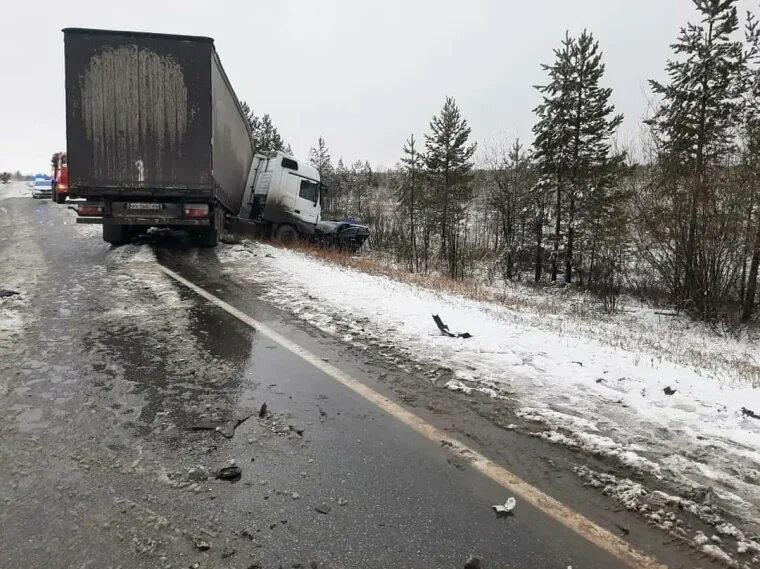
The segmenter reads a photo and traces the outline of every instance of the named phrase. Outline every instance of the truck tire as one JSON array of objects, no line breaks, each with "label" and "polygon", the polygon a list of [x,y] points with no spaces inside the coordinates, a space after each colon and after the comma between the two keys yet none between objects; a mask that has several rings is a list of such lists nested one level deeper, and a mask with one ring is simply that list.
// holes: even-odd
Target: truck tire
[{"label": "truck tire", "polygon": [[61,194],[57,192],[54,192],[53,198],[56,203],[59,204],[64,204],[66,201],[66,196],[65,194]]},{"label": "truck tire", "polygon": [[125,227],[120,225],[103,225],[103,240],[113,245],[122,245],[126,240],[126,234]]},{"label": "truck tire", "polygon": [[130,241],[136,238],[148,228],[136,225],[129,225],[124,227],[124,241]]},{"label": "truck tire", "polygon": [[210,226],[200,234],[200,245],[204,247],[216,247],[221,239],[222,238],[225,226],[226,215],[224,209],[220,206],[215,207],[215,213]]},{"label": "truck tire", "polygon": [[298,234],[296,230],[293,226],[286,224],[281,224],[277,229],[275,233],[275,239],[280,242],[286,244],[290,244],[296,241],[298,237]]}]

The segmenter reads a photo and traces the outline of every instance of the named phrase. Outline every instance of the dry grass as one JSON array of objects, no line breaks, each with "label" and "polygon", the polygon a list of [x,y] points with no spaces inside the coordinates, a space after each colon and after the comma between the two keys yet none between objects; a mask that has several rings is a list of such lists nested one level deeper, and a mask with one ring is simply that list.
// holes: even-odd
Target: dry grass
[{"label": "dry grass", "polygon": [[346,268],[352,269],[375,276],[383,276],[398,282],[416,286],[439,292],[456,294],[471,299],[481,301],[498,301],[497,295],[492,288],[485,286],[471,278],[459,280],[444,276],[431,274],[411,273],[388,264],[378,259],[366,256],[353,256],[339,250],[330,248],[323,248],[308,244],[300,243],[287,247],[323,261]]}]

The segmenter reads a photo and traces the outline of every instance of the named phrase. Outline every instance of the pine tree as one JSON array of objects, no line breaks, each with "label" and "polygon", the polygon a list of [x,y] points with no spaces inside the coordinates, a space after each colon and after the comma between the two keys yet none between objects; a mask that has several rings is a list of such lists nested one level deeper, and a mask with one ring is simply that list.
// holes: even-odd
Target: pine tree
[{"label": "pine tree", "polygon": [[[735,0],[692,0],[701,19],[698,24],[689,23],[680,33],[672,48],[676,57],[666,63],[668,82],[649,81],[653,92],[661,97],[660,106],[648,124],[652,127],[661,151],[661,162],[666,168],[666,175],[677,180],[676,190],[687,204],[686,220],[675,219],[676,226],[684,228],[675,235],[677,251],[675,272],[676,294],[704,316],[720,288],[714,280],[717,276],[709,265],[711,253],[704,248],[708,245],[703,237],[710,229],[709,224],[720,198],[716,192],[718,166],[734,149],[734,135],[740,115],[741,82],[744,55],[742,43],[733,37],[739,26]],[[680,204],[674,203],[671,215],[680,216]]]},{"label": "pine tree", "polygon": [[347,216],[349,208],[349,194],[351,181],[349,171],[341,157],[339,159],[333,175],[333,181],[330,190],[330,197],[333,208],[332,213],[339,214],[343,217]]},{"label": "pine tree", "polygon": [[332,171],[332,166],[330,152],[323,137],[318,137],[318,144],[316,147],[312,147],[309,152],[309,163],[317,169],[321,176],[329,175]]},{"label": "pine tree", "polygon": [[330,190],[333,180],[333,168],[330,153],[324,138],[321,135],[318,139],[317,147],[312,147],[309,152],[309,163],[316,168],[320,175],[321,184],[326,190],[324,197],[323,207],[325,211],[332,211],[334,207],[333,201],[330,195]]},{"label": "pine tree", "polygon": [[257,151],[262,152],[266,152],[281,151],[285,150],[285,144],[280,135],[277,129],[272,122],[269,114],[264,114],[261,120],[259,130],[257,134]]},{"label": "pine tree", "polygon": [[543,102],[534,110],[539,119],[533,130],[536,136],[534,143],[536,158],[545,181],[553,182],[556,196],[554,250],[551,279],[556,281],[562,219],[566,219],[565,283],[572,282],[577,229],[593,209],[593,202],[603,199],[614,179],[609,176],[621,159],[612,155],[612,138],[624,117],[614,114],[614,106],[609,102],[613,90],[599,86],[605,70],[598,42],[586,30],[576,39],[567,34],[560,49],[555,50],[556,61],[551,66],[542,66],[548,71],[550,82],[537,88],[543,95]]},{"label": "pine tree", "polygon": [[452,97],[447,97],[439,115],[433,117],[429,125],[430,133],[425,135],[426,143],[425,165],[434,193],[434,203],[437,211],[440,240],[440,256],[447,261],[449,275],[459,277],[457,230],[465,206],[471,198],[470,175],[473,165],[471,159],[477,147],[477,143],[467,144],[471,130]]},{"label": "pine tree", "polygon": [[569,145],[568,130],[563,128],[565,119],[569,115],[572,104],[572,73],[571,54],[573,42],[567,33],[560,49],[554,50],[555,61],[553,65],[541,64],[542,69],[548,73],[550,81],[547,85],[535,87],[543,96],[542,102],[534,111],[539,120],[534,126],[534,155],[541,178],[540,185],[543,192],[552,192],[554,196],[554,228],[551,274],[553,283],[557,279],[560,250],[563,194],[565,188],[569,159],[566,153]]},{"label": "pine tree", "polygon": [[420,203],[420,173],[423,166],[423,158],[416,147],[416,141],[412,133],[402,149],[403,155],[401,159],[403,166],[402,178],[397,195],[400,205],[409,220],[405,225],[408,229],[410,250],[410,267],[412,271],[419,270],[419,262],[416,237],[417,231],[416,219]]},{"label": "pine tree", "polygon": [[361,219],[365,213],[367,189],[365,165],[361,160],[357,160],[351,166],[349,173],[349,180],[348,189],[351,195],[354,204],[352,208],[352,217]]},{"label": "pine tree", "polygon": [[269,114],[265,114],[260,118],[256,115],[246,101],[240,101],[241,108],[250,126],[253,144],[255,152],[261,152],[284,151],[289,154],[293,154],[290,150],[290,145],[285,143],[277,129],[274,125]]},{"label": "pine tree", "polygon": [[242,100],[240,102],[243,113],[247,120],[251,129],[252,136],[255,140],[258,132],[260,128],[260,119],[253,112],[249,104],[246,101]]},{"label": "pine tree", "polygon": [[[748,13],[745,34],[746,42],[749,48],[746,57],[746,84],[745,97],[743,102],[742,129],[743,148],[741,165],[748,187],[748,200],[747,239],[751,256],[748,275],[742,274],[740,299],[742,303],[742,320],[746,322],[750,319],[754,310],[760,259],[760,212],[756,211],[760,208],[760,144],[760,24],[752,13]],[[746,257],[743,265],[746,269]]]}]

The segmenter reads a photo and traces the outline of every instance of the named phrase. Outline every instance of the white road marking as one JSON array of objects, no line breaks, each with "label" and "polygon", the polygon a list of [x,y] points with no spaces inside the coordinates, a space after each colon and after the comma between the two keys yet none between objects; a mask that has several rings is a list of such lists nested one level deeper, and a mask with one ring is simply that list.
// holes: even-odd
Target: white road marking
[{"label": "white road marking", "polygon": [[365,384],[241,311],[164,266],[158,265],[162,272],[257,331],[351,390],[434,443],[444,445],[452,452],[468,462],[474,468],[588,541],[615,557],[629,567],[639,569],[668,569],[665,565],[637,550],[630,544],[522,479],[464,444],[438,429]]}]

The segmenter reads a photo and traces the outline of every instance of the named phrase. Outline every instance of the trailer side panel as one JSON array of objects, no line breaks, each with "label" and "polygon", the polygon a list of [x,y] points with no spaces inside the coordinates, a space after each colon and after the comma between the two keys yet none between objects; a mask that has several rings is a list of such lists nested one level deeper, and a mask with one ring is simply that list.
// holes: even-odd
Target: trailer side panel
[{"label": "trailer side panel", "polygon": [[247,120],[243,115],[239,102],[226,76],[215,52],[212,53],[211,80],[213,108],[212,112],[213,118],[213,180],[220,200],[229,212],[236,216],[240,209],[247,179],[254,153],[250,129]]}]

